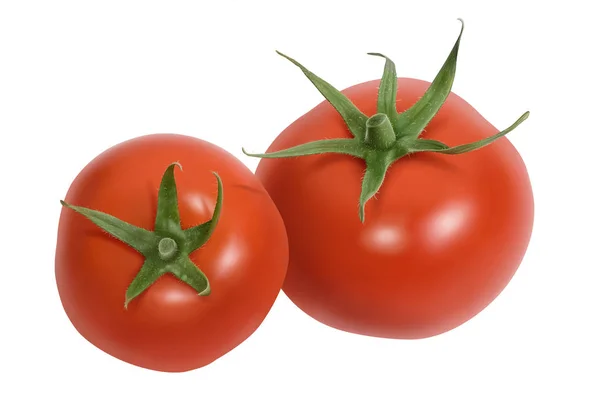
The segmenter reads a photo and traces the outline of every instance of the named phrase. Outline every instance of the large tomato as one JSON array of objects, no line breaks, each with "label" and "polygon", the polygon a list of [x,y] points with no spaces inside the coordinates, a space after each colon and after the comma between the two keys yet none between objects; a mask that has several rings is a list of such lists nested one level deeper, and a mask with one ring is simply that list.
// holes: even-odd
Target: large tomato
[{"label": "large tomato", "polygon": [[508,129],[500,132],[465,101],[450,91],[455,71],[460,36],[436,79],[431,83],[414,79],[396,77],[394,64],[387,58],[382,79],[356,85],[340,92],[292,59],[327,99],[298,119],[281,133],[264,154],[249,154],[262,158],[256,173],[276,204],[285,222],[290,246],[290,263],[283,290],[300,309],[324,324],[353,333],[390,338],[425,338],[453,329],[476,315],[498,296],[513,276],[526,252],[533,225],[533,196],[526,167],[518,152],[504,135],[527,117],[527,113]]},{"label": "large tomato", "polygon": [[74,180],[66,196],[60,219],[56,255],[56,279],[61,300],[68,317],[81,335],[102,350],[126,362],[150,369],[174,372],[190,370],[207,365],[236,347],[254,332],[267,315],[281,289],[288,262],[288,247],[284,224],[275,206],[259,181],[245,165],[223,149],[200,139],[179,135],[158,134],[135,138],[114,146],[91,161]]}]

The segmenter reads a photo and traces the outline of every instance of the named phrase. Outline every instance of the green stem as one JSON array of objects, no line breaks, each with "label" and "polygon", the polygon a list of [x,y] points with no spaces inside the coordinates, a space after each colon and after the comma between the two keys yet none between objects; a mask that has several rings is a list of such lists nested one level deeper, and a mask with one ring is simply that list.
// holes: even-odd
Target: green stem
[{"label": "green stem", "polygon": [[141,253],[145,258],[144,263],[133,279],[125,293],[125,307],[163,275],[170,273],[195,289],[200,296],[210,295],[211,288],[207,277],[190,259],[188,255],[206,243],[215,229],[221,212],[223,195],[222,182],[218,174],[214,173],[217,180],[217,198],[212,217],[209,221],[185,230],[181,226],[178,207],[177,192],[174,176],[174,166],[182,167],[177,163],[173,163],[164,171],[159,190],[154,232],[134,226],[106,213],[101,212],[74,205],[61,201],[62,205],[82,215],[104,231]]},{"label": "green stem", "polygon": [[325,140],[318,140],[266,154],[251,154],[242,149],[246,155],[263,158],[279,158],[336,153],[365,159],[365,170],[359,202],[359,219],[364,222],[365,204],[379,191],[389,167],[395,162],[409,154],[420,152],[434,152],[447,155],[458,155],[481,149],[499,139],[515,128],[528,117],[529,112],[525,113],[511,126],[493,136],[471,143],[451,147],[440,141],[419,138],[423,130],[437,114],[449,95],[454,81],[460,44],[465,24],[460,18],[461,29],[452,49],[438,73],[424,94],[413,106],[401,113],[397,112],[397,78],[395,65],[392,60],[380,53],[368,53],[372,55],[382,57],[386,60],[384,70],[379,86],[377,101],[377,113],[370,117],[360,111],[345,95],[292,58],[277,52],[297,66],[327,100],[337,111],[354,137],[350,139],[346,138],[329,138]]},{"label": "green stem", "polygon": [[390,148],[396,141],[396,136],[389,118],[385,113],[378,113],[370,117],[366,122],[366,131],[364,143],[369,146],[379,150],[385,150]]}]

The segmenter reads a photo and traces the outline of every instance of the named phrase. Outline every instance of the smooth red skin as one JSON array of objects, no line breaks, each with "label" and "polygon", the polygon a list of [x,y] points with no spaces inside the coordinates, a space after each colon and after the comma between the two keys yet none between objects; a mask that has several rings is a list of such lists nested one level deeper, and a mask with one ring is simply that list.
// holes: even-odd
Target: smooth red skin
[{"label": "smooth red skin", "polygon": [[[276,204],[285,222],[290,246],[290,263],[283,290],[298,307],[317,320],[332,327],[359,334],[390,338],[425,338],[451,330],[470,319],[492,302],[511,280],[525,253],[532,230],[534,206],[529,177],[520,155],[509,141],[505,137],[478,151],[455,156],[428,153],[416,154],[400,159],[389,170],[380,192],[366,205],[366,223],[362,225],[358,217],[358,202],[365,165],[364,161],[343,155],[330,154],[281,159],[261,159],[256,173]],[[456,94],[452,94],[421,136],[454,145],[471,142],[493,135],[499,131]],[[339,137],[351,137],[340,117],[329,103],[323,102],[285,129],[267,151],[279,150],[314,140]],[[375,80],[354,86],[343,91],[357,107],[367,115],[375,114],[379,81]],[[398,82],[398,111],[404,111],[417,101],[430,84],[423,81],[401,78]]]},{"label": "smooth red skin", "polygon": [[288,247],[284,224],[268,194],[249,169],[225,150],[202,140],[186,136],[161,134],[132,139],[105,151],[88,164],[72,183],[65,200],[70,203],[106,212],[132,224],[151,230],[154,226],[158,190],[163,173],[171,162],[179,161],[184,172],[176,168],[175,173],[182,224],[186,228],[209,220],[214,209],[217,191],[216,179],[210,171],[216,171],[223,180],[223,207],[219,223],[208,242],[189,256],[209,278],[212,292],[209,296],[199,296],[195,290],[169,274],[163,276],[124,309],[125,291],[143,263],[143,257],[130,247],[105,234],[87,219],[71,210],[63,208],[60,219],[56,257],[56,280],[64,309],[76,329],[94,345],[121,360],[146,368],[170,372],[180,372],[202,367],[221,357],[248,338],[264,320],[280,291],[288,264]]}]

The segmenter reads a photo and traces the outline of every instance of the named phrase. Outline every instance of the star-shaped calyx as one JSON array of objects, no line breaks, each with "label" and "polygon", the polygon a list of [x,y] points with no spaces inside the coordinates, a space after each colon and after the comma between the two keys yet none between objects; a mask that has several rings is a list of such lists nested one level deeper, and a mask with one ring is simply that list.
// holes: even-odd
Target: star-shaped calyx
[{"label": "star-shaped calyx", "polygon": [[211,220],[184,230],[181,225],[178,205],[177,190],[174,175],[174,169],[177,165],[181,169],[180,163],[171,163],[164,173],[159,187],[157,210],[153,232],[130,224],[103,212],[69,204],[61,200],[62,205],[80,213],[106,232],[133,248],[144,256],[145,260],[140,270],[130,284],[125,295],[125,307],[164,274],[170,273],[196,290],[200,296],[210,295],[211,290],[208,278],[189,258],[189,254],[199,248],[206,243],[214,231],[219,220],[222,207],[223,193],[222,181],[217,173],[213,172],[216,178],[218,189],[216,203]]},{"label": "star-shaped calyx", "polygon": [[343,154],[363,159],[366,165],[359,202],[359,217],[362,223],[365,219],[364,210],[366,204],[379,190],[389,167],[403,156],[418,152],[435,152],[450,155],[456,155],[479,149],[504,136],[529,117],[529,112],[525,112],[514,124],[499,133],[476,142],[452,147],[436,140],[419,138],[420,134],[437,113],[449,95],[454,79],[459,46],[464,27],[464,22],[460,18],[461,30],[457,40],[445,62],[425,93],[411,108],[399,114],[396,109],[397,79],[395,64],[387,57],[379,53],[368,53],[385,59],[385,65],[378,92],[377,113],[370,117],[361,112],[349,99],[333,86],[311,72],[295,60],[279,52],[276,52],[298,67],[342,117],[353,138],[334,138],[309,142],[291,148],[264,154],[249,153],[243,148],[245,155],[262,158],[281,158],[331,153]]}]

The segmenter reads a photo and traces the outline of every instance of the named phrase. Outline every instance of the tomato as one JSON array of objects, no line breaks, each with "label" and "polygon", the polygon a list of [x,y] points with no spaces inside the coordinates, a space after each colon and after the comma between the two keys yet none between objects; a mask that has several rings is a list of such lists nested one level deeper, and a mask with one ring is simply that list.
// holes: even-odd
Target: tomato
[{"label": "tomato", "polygon": [[[120,360],[149,369],[171,372],[181,372],[205,366],[226,354],[250,336],[267,316],[282,286],[288,262],[288,246],[284,223],[265,189],[251,171],[235,157],[217,146],[197,138],[179,135],[157,134],[131,139],[108,149],[90,162],[76,177],[67,193],[59,224],[56,254],[56,282],[64,310],[77,331],[92,344]],[[109,230],[128,239],[129,243],[108,234]]]},{"label": "tomato", "polygon": [[[285,222],[289,241],[290,261],[282,291],[304,312],[322,323],[344,331],[377,337],[414,339],[434,336],[455,328],[478,314],[498,296],[514,275],[527,249],[533,226],[534,207],[532,189],[524,161],[505,135],[528,116],[528,112],[508,129],[500,132],[463,99],[451,91],[460,36],[448,59],[433,82],[396,77],[394,63],[387,58],[383,78],[358,84],[339,92],[290,57],[327,99],[296,120],[279,135],[264,154],[250,154],[261,158],[256,173],[276,204]],[[376,140],[371,130],[380,124],[383,128]]]}]

